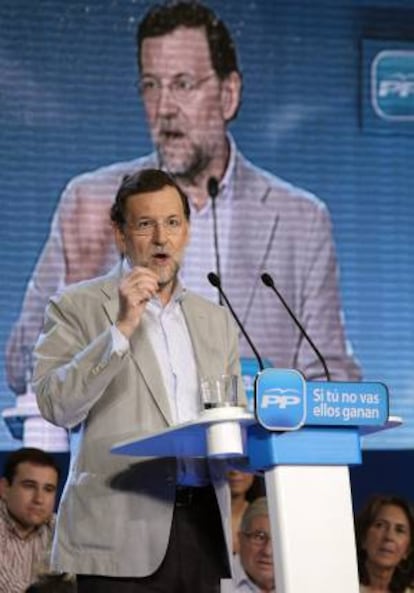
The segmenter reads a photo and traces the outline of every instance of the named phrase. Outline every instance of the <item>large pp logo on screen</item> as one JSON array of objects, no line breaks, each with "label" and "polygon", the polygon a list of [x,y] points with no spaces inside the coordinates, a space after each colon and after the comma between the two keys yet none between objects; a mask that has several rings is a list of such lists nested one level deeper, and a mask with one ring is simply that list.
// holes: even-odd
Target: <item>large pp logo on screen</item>
[{"label": "large pp logo on screen", "polygon": [[385,50],[378,53],[372,62],[371,71],[371,97],[373,108],[378,116],[385,120],[414,121],[414,51],[406,50]]},{"label": "large pp logo on screen", "polygon": [[256,416],[257,420],[262,426],[268,430],[276,431],[297,430],[303,425],[306,417],[306,385],[303,377],[299,372],[292,370],[266,369],[257,376],[255,390]]}]

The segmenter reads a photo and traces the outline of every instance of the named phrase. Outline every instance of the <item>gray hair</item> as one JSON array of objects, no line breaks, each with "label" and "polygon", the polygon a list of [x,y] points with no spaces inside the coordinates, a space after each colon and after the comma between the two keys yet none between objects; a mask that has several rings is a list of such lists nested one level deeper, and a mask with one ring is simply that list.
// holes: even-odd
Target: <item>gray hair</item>
[{"label": "gray hair", "polygon": [[266,497],[260,497],[255,499],[252,503],[250,503],[243,515],[241,522],[240,528],[241,532],[245,532],[249,530],[251,522],[255,517],[264,515],[267,516],[269,515],[268,506]]}]

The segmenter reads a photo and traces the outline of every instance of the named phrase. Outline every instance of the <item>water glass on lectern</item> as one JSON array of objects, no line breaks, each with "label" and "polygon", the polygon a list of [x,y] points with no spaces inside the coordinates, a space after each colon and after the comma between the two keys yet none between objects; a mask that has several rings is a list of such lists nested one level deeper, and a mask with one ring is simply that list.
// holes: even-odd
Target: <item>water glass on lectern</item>
[{"label": "water glass on lectern", "polygon": [[215,408],[233,406],[237,406],[238,404],[237,390],[238,384],[238,379],[237,375],[224,374],[216,377],[203,377],[201,380],[201,392],[202,408],[205,410]]}]

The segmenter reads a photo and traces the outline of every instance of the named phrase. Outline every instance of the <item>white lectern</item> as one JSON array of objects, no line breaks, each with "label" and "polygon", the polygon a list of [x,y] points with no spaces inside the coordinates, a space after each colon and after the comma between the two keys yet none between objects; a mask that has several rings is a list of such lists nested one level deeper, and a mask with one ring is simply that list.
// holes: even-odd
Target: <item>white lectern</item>
[{"label": "white lectern", "polygon": [[[361,424],[370,432],[398,424],[398,419],[388,421],[388,397],[385,387],[379,384],[308,383],[302,393],[300,385],[304,379],[294,371],[286,371],[289,385],[274,369],[266,369],[258,374],[264,381],[264,388],[256,390],[256,417],[240,408],[219,408],[203,411],[197,421],[184,424],[147,437],[121,443],[112,449],[112,453],[136,456],[218,456],[226,458],[244,458],[247,470],[264,471],[269,504],[277,593],[359,593],[359,586],[354,538],[353,515],[348,465],[361,463],[360,438],[363,431]],[[276,412],[277,419],[265,414],[273,408]],[[275,432],[271,424],[279,427]],[[327,401],[329,406],[320,406]]]}]

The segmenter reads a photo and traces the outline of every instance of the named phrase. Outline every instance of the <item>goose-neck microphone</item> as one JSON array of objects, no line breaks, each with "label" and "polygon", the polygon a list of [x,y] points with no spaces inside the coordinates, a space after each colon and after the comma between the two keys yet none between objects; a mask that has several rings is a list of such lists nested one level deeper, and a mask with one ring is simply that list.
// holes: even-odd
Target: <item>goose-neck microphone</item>
[{"label": "goose-neck microphone", "polygon": [[309,344],[321,363],[323,368],[328,382],[331,380],[329,371],[326,363],[324,358],[308,334],[305,329],[296,316],[284,298],[275,285],[273,278],[267,273],[263,273],[261,276],[262,283],[269,288],[275,293],[287,312]]},{"label": "goose-neck microphone", "polygon": [[[217,179],[214,177],[209,177],[207,184],[207,190],[209,195],[211,199],[212,208],[213,230],[214,249],[215,261],[216,273],[220,280],[221,278],[221,273],[220,256],[218,236],[218,225],[216,203],[217,198],[219,191],[219,185]],[[219,302],[222,306],[223,302],[223,298],[219,290]]]},{"label": "goose-neck microphone", "polygon": [[238,326],[253,352],[257,360],[259,367],[260,371],[264,370],[264,365],[262,359],[253,343],[243,325],[234,310],[228,298],[222,288],[220,279],[218,275],[211,271],[207,276],[208,280],[212,286],[214,286],[222,297]]}]

